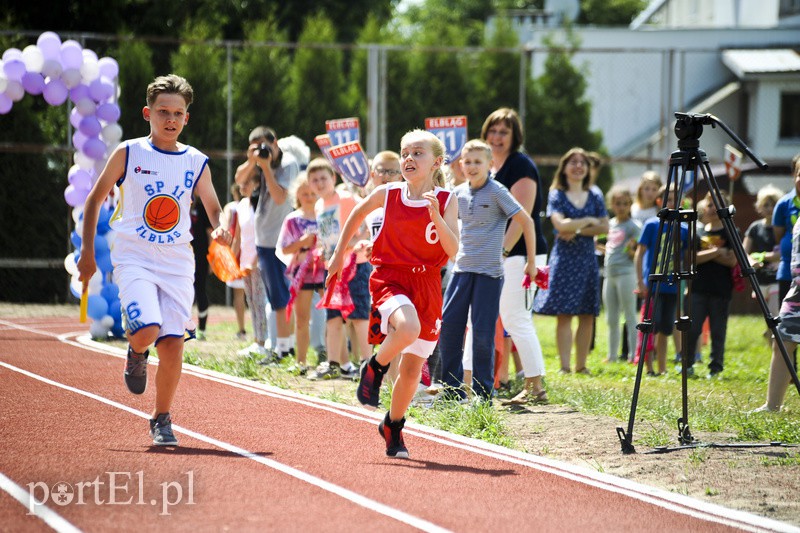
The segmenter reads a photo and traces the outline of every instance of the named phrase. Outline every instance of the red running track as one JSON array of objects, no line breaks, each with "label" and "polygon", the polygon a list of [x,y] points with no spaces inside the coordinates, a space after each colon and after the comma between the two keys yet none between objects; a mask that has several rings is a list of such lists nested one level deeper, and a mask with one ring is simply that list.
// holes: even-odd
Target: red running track
[{"label": "red running track", "polygon": [[644,531],[798,531],[790,525],[709,504],[603,474],[411,424],[404,432],[411,460],[387,459],[376,425],[383,416],[185,365],[173,411],[178,448],[151,447],[147,421],[153,400],[154,365],[145,395],[129,395],[122,381],[123,355],[119,349],[88,342],[78,321],[63,318],[5,319],[0,322],[0,530],[19,531],[76,530],[97,531],[138,531],[163,526],[182,531],[351,530],[394,531]]}]

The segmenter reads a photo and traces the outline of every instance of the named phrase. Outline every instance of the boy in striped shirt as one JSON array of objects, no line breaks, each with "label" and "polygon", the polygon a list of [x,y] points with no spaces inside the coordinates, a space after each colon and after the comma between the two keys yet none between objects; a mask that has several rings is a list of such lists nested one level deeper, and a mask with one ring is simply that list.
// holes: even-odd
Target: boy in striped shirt
[{"label": "boy in striped shirt", "polygon": [[468,317],[471,311],[470,326],[472,330],[473,370],[472,388],[482,399],[491,400],[494,382],[494,334],[499,312],[499,303],[503,280],[503,255],[514,243],[504,243],[504,236],[508,220],[515,220],[522,228],[528,254],[525,272],[533,279],[536,273],[535,259],[536,249],[535,227],[531,218],[505,186],[489,178],[492,156],[491,148],[481,140],[472,140],[466,143],[461,153],[461,167],[467,182],[456,187],[453,191],[458,201],[461,224],[459,249],[455,261],[452,278],[445,292],[441,333],[439,342],[442,364],[442,373],[445,383],[463,397],[463,346]]}]

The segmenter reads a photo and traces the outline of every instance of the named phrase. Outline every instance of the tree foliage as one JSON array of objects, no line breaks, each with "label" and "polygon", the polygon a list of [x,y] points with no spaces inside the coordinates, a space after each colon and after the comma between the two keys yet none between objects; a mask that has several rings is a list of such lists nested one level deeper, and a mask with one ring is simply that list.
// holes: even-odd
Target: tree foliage
[{"label": "tree foliage", "polygon": [[581,0],[580,5],[580,12],[576,24],[582,24],[600,26],[627,26],[648,4],[648,0]]},{"label": "tree foliage", "polygon": [[[225,158],[219,155],[227,148],[228,90],[232,101],[232,139],[234,152],[244,152],[250,130],[257,125],[272,125],[280,136],[298,135],[315,151],[314,136],[324,132],[326,119],[356,116],[367,126],[367,49],[337,46],[338,42],[393,46],[382,51],[386,59],[387,147],[397,151],[401,136],[410,129],[423,127],[426,116],[468,115],[469,137],[477,137],[485,117],[500,106],[519,108],[520,66],[526,56],[508,19],[496,16],[488,28],[486,22],[497,8],[526,7],[516,0],[431,0],[412,6],[404,15],[392,18],[393,0],[250,2],[243,0],[196,0],[168,3],[151,0],[63,0],[35,17],[19,0],[12,0],[0,23],[3,27],[45,29],[60,32],[95,32],[119,37],[84,35],[81,45],[119,62],[119,101],[124,139],[148,135],[149,126],[142,118],[146,87],[155,76],[173,72],[188,78],[196,94],[182,140],[212,154],[211,167],[220,200],[227,198]],[[0,209],[12,222],[4,244],[9,257],[62,257],[72,250],[68,243],[72,222],[62,196],[72,161],[67,152],[51,154],[0,154],[0,182],[20,184],[0,199]],[[602,150],[601,136],[590,129],[591,104],[585,97],[586,80],[572,61],[574,42],[563,48],[551,46],[542,77],[525,80],[526,149],[534,155],[557,155],[577,144],[591,150]],[[39,97],[26,96],[8,115],[0,117],[0,141],[69,146],[71,134],[67,104],[53,109]],[[21,36],[5,36],[0,43],[22,49],[32,40]],[[592,23],[599,24],[600,3],[586,0],[585,17],[594,12]],[[52,301],[53,287],[35,299]],[[66,299],[66,273],[57,294]],[[615,7],[633,5],[633,0],[614,0]],[[21,209],[37,198],[37,210]],[[232,58],[230,89],[228,83],[228,57]],[[3,288],[0,299],[11,299]],[[20,180],[31,174],[38,180]]]}]

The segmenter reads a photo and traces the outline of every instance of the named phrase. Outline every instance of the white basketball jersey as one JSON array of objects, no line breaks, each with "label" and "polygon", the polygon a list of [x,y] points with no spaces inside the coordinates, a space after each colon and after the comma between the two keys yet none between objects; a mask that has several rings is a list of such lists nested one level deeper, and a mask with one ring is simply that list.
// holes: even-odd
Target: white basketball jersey
[{"label": "white basketball jersey", "polygon": [[125,142],[126,154],[125,172],[117,183],[120,189],[120,199],[111,221],[111,227],[124,238],[156,245],[184,244],[192,241],[190,211],[194,189],[208,162],[208,157],[193,147],[187,146],[181,152],[167,152],[154,147],[147,137],[143,137]]}]

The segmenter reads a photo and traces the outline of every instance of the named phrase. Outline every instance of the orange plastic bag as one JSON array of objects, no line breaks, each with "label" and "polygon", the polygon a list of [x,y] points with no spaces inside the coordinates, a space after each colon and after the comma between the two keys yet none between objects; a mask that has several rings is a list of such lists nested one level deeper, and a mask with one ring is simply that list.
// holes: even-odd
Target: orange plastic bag
[{"label": "orange plastic bag", "polygon": [[244,273],[240,268],[237,260],[230,247],[221,244],[216,241],[212,241],[209,246],[209,249],[207,257],[210,268],[215,275],[219,279],[224,282],[231,281],[243,277]]}]

